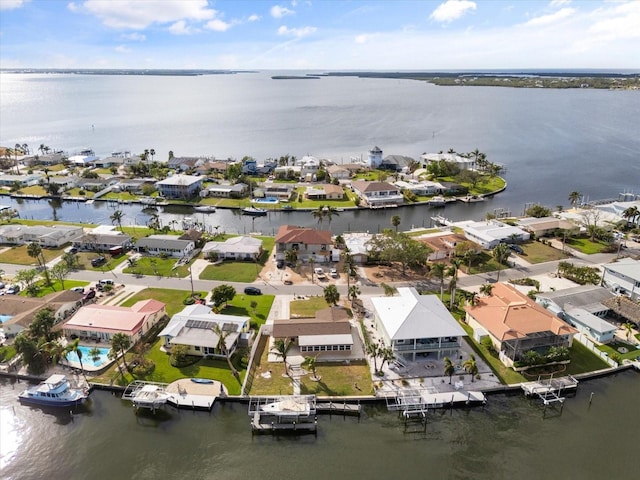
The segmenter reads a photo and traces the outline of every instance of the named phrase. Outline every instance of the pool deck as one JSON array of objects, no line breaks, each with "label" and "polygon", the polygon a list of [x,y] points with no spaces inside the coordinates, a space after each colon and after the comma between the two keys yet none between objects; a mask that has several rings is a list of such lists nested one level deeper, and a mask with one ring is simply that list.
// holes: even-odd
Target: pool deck
[{"label": "pool deck", "polygon": [[210,410],[218,397],[223,397],[229,395],[224,386],[218,381],[213,381],[213,383],[196,383],[188,379],[180,379],[173,382],[167,386],[166,392],[170,394],[167,402],[178,408],[188,408],[201,410],[203,409]]}]

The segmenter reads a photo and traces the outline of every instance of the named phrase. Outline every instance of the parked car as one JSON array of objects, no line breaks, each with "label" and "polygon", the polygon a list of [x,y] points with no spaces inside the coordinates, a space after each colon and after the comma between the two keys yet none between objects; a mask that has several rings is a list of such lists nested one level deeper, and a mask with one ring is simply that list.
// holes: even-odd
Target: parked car
[{"label": "parked car", "polygon": [[20,291],[20,286],[18,285],[12,285],[7,288],[6,293],[9,294],[13,295],[19,293]]},{"label": "parked car", "polygon": [[514,244],[509,244],[509,248],[515,252],[519,254],[524,254],[524,250],[518,245]]},{"label": "parked car", "polygon": [[284,285],[292,285],[293,283],[293,281],[289,279],[283,281]]},{"label": "parked car", "polygon": [[84,287],[74,287],[69,290],[76,292],[83,293],[84,293]]},{"label": "parked car", "polygon": [[261,295],[262,293],[260,289],[256,287],[253,287],[249,286],[244,289],[244,293],[248,295]]},{"label": "parked car", "polygon": [[87,293],[84,294],[83,299],[85,301],[92,299],[96,296],[96,292],[94,289],[90,289]]},{"label": "parked car", "polygon": [[285,267],[285,263],[284,260],[278,260],[276,265],[278,269],[283,269]]},{"label": "parked car", "polygon": [[2,282],[0,282],[0,289],[4,289],[5,288],[5,284]]},{"label": "parked car", "polygon": [[102,285],[114,285],[114,281],[111,279],[100,279],[98,283]]},{"label": "parked car", "polygon": [[100,256],[91,260],[91,264],[93,267],[97,267],[105,263],[106,262],[106,258],[104,256]]},{"label": "parked car", "polygon": [[68,252],[74,254],[78,253],[78,248],[74,247],[73,247],[69,249]]},{"label": "parked car", "polygon": [[323,269],[321,267],[317,267],[313,269],[316,276],[318,279],[322,279],[326,278],[326,276]]},{"label": "parked car", "polygon": [[339,275],[338,274],[337,269],[333,268],[331,268],[330,271],[330,276],[334,278],[338,278]]}]

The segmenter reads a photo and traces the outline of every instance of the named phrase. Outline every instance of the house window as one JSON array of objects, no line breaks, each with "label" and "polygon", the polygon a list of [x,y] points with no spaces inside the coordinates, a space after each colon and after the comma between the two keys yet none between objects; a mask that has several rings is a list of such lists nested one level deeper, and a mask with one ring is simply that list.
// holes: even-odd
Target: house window
[{"label": "house window", "polygon": [[201,347],[199,346],[195,346],[194,349],[195,347],[195,351],[201,351]]}]

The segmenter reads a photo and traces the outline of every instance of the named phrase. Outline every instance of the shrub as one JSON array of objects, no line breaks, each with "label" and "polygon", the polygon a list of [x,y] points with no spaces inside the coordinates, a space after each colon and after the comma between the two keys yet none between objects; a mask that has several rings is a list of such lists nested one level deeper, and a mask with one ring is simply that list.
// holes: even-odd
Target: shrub
[{"label": "shrub", "polygon": [[183,302],[184,305],[193,305],[196,301],[194,297],[190,295],[184,299]]},{"label": "shrub", "polygon": [[188,355],[188,347],[184,345],[174,345],[171,350],[170,360],[170,364],[175,367],[180,368],[191,365],[195,363],[199,360],[199,357],[192,356]]},{"label": "shrub", "polygon": [[136,360],[134,366],[132,366],[131,371],[135,376],[140,377],[145,377],[151,374],[155,369],[155,363],[151,360],[141,357]]}]

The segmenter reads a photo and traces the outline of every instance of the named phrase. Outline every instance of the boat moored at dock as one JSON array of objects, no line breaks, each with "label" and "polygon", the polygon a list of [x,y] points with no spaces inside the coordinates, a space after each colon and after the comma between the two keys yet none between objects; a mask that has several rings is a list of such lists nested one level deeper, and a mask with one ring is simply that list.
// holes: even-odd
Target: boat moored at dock
[{"label": "boat moored at dock", "polygon": [[90,390],[83,388],[71,386],[65,375],[59,374],[54,374],[39,384],[28,388],[19,395],[19,401],[26,403],[45,406],[64,407],[76,406],[84,402],[87,398]]}]

